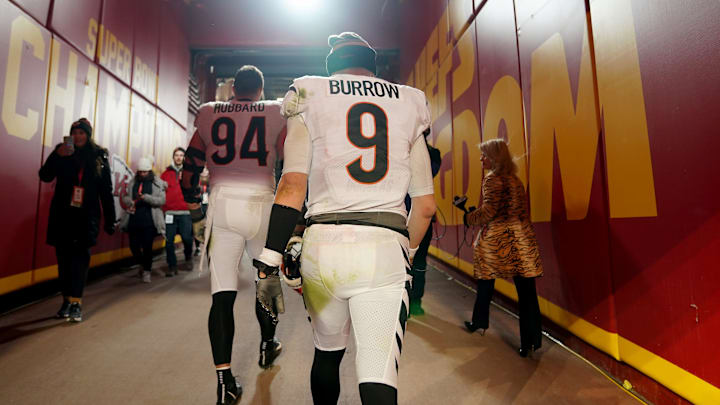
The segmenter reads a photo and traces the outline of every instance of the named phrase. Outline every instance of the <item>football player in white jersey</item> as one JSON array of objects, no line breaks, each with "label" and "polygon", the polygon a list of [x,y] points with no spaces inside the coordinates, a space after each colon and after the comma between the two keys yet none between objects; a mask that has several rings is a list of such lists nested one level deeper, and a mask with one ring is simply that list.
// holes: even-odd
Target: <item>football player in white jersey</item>
[{"label": "football player in white jersey", "polygon": [[[201,271],[209,265],[211,275],[212,305],[209,316],[208,326],[213,356],[218,378],[218,404],[233,404],[239,401],[242,390],[230,371],[231,356],[234,331],[233,307],[238,287],[238,265],[244,252],[257,259],[265,242],[275,186],[273,170],[284,134],[286,122],[280,111],[282,105],[276,101],[260,101],[263,93],[264,79],[261,70],[249,65],[241,67],[236,73],[233,88],[234,98],[228,102],[209,102],[200,107],[195,123],[197,129],[187,148],[183,183],[186,199],[194,204],[200,174],[206,164],[209,171],[211,192],[206,221],[206,247],[201,259]],[[284,312],[282,302],[263,305],[256,299],[255,309],[261,330],[261,338],[259,366],[268,368],[280,353],[281,345],[274,337],[278,314]]]},{"label": "football player in white jersey", "polygon": [[[410,263],[435,211],[430,161],[423,134],[430,129],[431,121],[424,92],[413,88],[391,83],[375,77],[375,51],[358,34],[346,32],[329,38],[328,43],[332,49],[326,60],[329,77],[304,77],[295,80],[283,103],[283,113],[288,119],[288,132],[285,146],[283,175],[278,186],[271,215],[267,242],[259,259],[253,261],[260,276],[279,282],[278,267],[308,190],[306,219],[309,226],[304,234],[300,269],[304,299],[314,333],[315,354],[311,374],[311,390],[315,404],[336,404],[340,393],[339,369],[352,325],[357,348],[356,363],[360,394],[363,404],[397,404],[397,372],[407,316]],[[403,201],[406,194],[412,197],[412,211],[408,217]],[[281,289],[259,291],[269,301]],[[291,285],[299,282],[298,274],[285,274]]]}]

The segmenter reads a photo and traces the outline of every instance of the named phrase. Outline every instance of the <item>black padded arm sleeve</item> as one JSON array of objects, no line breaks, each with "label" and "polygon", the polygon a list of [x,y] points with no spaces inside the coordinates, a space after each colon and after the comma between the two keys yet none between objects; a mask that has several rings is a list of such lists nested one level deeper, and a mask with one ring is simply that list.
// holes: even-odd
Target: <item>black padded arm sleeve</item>
[{"label": "black padded arm sleeve", "polygon": [[277,204],[273,204],[270,217],[268,233],[265,247],[278,253],[283,254],[301,213],[297,210],[291,207]]}]

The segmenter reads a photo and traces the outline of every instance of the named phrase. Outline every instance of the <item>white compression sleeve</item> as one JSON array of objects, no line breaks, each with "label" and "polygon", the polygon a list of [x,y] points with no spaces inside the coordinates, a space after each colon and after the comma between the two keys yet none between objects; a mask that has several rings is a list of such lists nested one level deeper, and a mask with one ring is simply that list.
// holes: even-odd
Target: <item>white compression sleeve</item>
[{"label": "white compression sleeve", "polygon": [[408,193],[411,198],[430,194],[434,194],[433,182],[430,159],[425,140],[423,136],[419,136],[413,145],[410,152],[410,167],[411,175]]},{"label": "white compression sleeve", "polygon": [[312,158],[312,146],[309,131],[301,115],[296,115],[288,118],[287,123],[287,135],[284,146],[283,174],[292,172],[299,173],[308,174]]}]

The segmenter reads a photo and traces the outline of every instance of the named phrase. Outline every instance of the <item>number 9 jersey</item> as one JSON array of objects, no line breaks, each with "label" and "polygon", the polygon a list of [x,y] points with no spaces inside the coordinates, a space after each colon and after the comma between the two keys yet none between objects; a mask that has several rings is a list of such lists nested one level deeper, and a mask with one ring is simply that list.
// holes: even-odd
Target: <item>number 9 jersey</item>
[{"label": "number 9 jersey", "polygon": [[275,162],[278,157],[278,145],[283,141],[286,122],[280,112],[281,104],[276,101],[251,101],[240,100],[227,102],[210,102],[201,106],[195,121],[196,131],[190,142],[187,156],[195,166],[202,168],[205,161],[210,172],[211,189],[216,186],[242,186],[272,193],[275,185],[274,174]]},{"label": "number 9 jersey", "polygon": [[[283,172],[298,171],[308,174],[309,185],[306,217],[328,213],[351,212],[391,212],[407,216],[404,202],[406,194],[415,197],[433,193],[431,176],[419,186],[414,180],[411,184],[411,148],[419,139],[427,154],[423,136],[432,123],[424,92],[411,87],[392,83],[375,77],[344,74],[337,74],[330,77],[308,76],[296,79],[283,101],[282,114],[288,117],[299,115],[304,121],[310,135],[311,151],[306,167],[286,167]],[[289,159],[292,150],[286,150],[286,164]]]}]

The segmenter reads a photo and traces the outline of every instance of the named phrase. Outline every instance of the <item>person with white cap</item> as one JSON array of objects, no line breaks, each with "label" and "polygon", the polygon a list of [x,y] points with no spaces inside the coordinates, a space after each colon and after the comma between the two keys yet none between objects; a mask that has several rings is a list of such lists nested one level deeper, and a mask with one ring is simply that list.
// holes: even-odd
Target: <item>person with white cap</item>
[{"label": "person with white cap", "polygon": [[120,228],[128,232],[131,252],[136,261],[142,265],[142,280],[146,283],[151,283],[151,273],[153,241],[157,235],[165,236],[165,224],[163,212],[161,208],[165,203],[166,199],[165,193],[167,185],[163,180],[156,176],[152,170],[152,157],[141,157],[138,162],[136,176],[128,182],[125,192],[122,197],[123,204],[126,208],[126,213],[121,220]]},{"label": "person with white cap", "polygon": [[[339,368],[352,326],[356,344],[356,367],[362,404],[384,405],[397,403],[398,366],[408,312],[408,296],[410,263],[435,211],[430,161],[423,134],[429,131],[431,120],[424,92],[376,78],[375,50],[357,33],[346,32],[329,37],[330,52],[326,61],[328,77],[304,77],[295,79],[283,102],[282,112],[288,120],[283,172],[271,212],[267,242],[259,258],[253,262],[264,285],[257,294],[266,302],[282,300],[279,266],[307,193],[307,228],[304,233],[300,268],[303,296],[314,333],[315,354],[310,377],[314,404],[336,404],[340,393]],[[285,278],[292,287],[300,284],[300,274],[286,270]],[[409,218],[404,203],[405,194],[411,195],[412,207]]]}]

